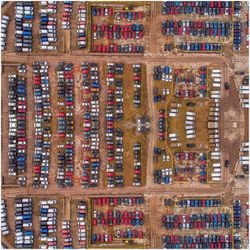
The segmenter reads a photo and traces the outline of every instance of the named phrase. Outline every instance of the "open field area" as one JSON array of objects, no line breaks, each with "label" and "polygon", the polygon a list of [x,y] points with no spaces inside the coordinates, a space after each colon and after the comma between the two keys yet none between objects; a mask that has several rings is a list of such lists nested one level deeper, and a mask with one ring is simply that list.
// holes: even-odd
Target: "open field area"
[{"label": "open field area", "polygon": [[33,249],[52,248],[155,249],[195,248],[200,249],[249,249],[248,217],[249,213],[249,54],[248,50],[249,40],[248,19],[249,7],[247,2],[210,1],[120,2],[40,1],[10,2],[2,2],[1,105],[1,216],[2,248],[16,249],[20,248]]}]

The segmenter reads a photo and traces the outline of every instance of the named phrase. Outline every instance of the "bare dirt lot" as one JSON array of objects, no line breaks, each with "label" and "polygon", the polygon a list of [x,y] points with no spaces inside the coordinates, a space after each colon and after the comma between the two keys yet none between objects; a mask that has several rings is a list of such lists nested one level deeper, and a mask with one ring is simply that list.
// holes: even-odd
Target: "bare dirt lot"
[{"label": "bare dirt lot", "polygon": [[[146,48],[144,55],[138,55],[92,54],[89,49],[79,50],[77,44],[77,26],[78,18],[77,14],[71,16],[71,31],[63,31],[61,18],[63,3],[59,2],[57,6],[58,33],[57,52],[44,52],[40,50],[39,33],[39,3],[34,3],[35,18],[33,22],[33,53],[15,53],[15,34],[14,2],[7,2],[1,13],[12,17],[9,25],[6,51],[2,53],[1,112],[1,136],[2,196],[7,201],[7,214],[11,232],[9,236],[2,237],[2,242],[9,248],[15,248],[15,208],[14,203],[16,197],[33,197],[33,226],[35,233],[34,249],[39,247],[39,200],[55,199],[59,201],[57,205],[58,210],[57,237],[58,247],[63,247],[61,232],[62,220],[67,219],[72,221],[73,245],[76,249],[82,247],[78,244],[77,231],[77,205],[79,200],[86,200],[89,207],[87,231],[88,246],[95,248],[100,246],[90,244],[92,207],[90,201],[93,196],[110,196],[143,195],[146,202],[142,209],[145,214],[145,222],[143,228],[146,234],[144,241],[131,246],[123,242],[108,247],[126,248],[135,246],[139,248],[162,248],[161,236],[167,232],[161,226],[161,216],[174,210],[163,205],[163,198],[171,198],[175,200],[186,197],[216,197],[223,198],[223,205],[226,209],[231,211],[234,199],[241,199],[243,208],[243,216],[246,216],[246,203],[248,199],[248,175],[243,179],[234,179],[235,174],[242,173],[241,168],[237,163],[239,152],[240,142],[248,140],[248,109],[240,108],[240,97],[238,93],[238,87],[241,83],[241,78],[235,76],[235,71],[243,69],[248,75],[248,54],[245,45],[239,53],[232,50],[232,44],[227,42],[225,50],[219,54],[202,54],[166,53],[162,53],[164,44],[169,40],[161,34],[161,22],[167,18],[161,14],[162,2],[148,2],[145,6],[148,11],[148,16],[143,20],[146,31],[143,42]],[[168,140],[163,142],[158,140],[158,110],[164,108],[168,111],[172,102],[179,102],[183,105],[178,116],[167,120],[168,133],[178,131],[183,145],[181,151],[187,150],[183,124],[185,111],[195,110],[197,114],[197,121],[198,125],[195,151],[208,150],[207,116],[209,99],[195,100],[196,106],[192,108],[186,108],[187,101],[174,98],[174,82],[166,84],[160,81],[153,81],[153,67],[159,65],[170,65],[174,68],[191,68],[196,70],[202,66],[222,68],[223,81],[221,89],[220,125],[222,176],[222,182],[203,185],[197,182],[175,182],[171,186],[153,184],[153,169],[174,168],[174,154],[177,149],[171,149]],[[101,173],[100,182],[97,188],[82,189],[79,180],[81,176],[82,159],[84,155],[81,150],[82,140],[82,108],[81,65],[82,61],[97,62],[99,66],[101,87],[100,108]],[[105,182],[106,170],[105,113],[107,87],[106,82],[106,66],[108,62],[121,62],[125,63],[124,84],[124,120],[116,125],[124,130],[124,156],[125,188],[108,189]],[[77,181],[72,188],[60,189],[56,185],[57,163],[57,147],[59,140],[57,133],[57,115],[59,111],[57,103],[57,87],[56,68],[59,62],[64,62],[74,63],[75,93],[75,160],[75,177]],[[49,66],[49,82],[51,89],[52,115],[52,138],[51,161],[49,171],[49,183],[48,190],[32,189],[34,141],[34,108],[32,66],[33,61],[47,61]],[[27,177],[27,187],[16,186],[17,177],[8,176],[8,74],[16,72],[16,66],[22,63],[27,66],[27,118],[27,171],[22,175]],[[135,109],[132,104],[133,96],[133,81],[132,64],[142,64],[142,109]],[[142,144],[142,184],[140,188],[132,186],[133,172],[133,143],[140,140]],[[137,133],[134,125],[137,118],[146,114],[150,119],[150,132],[146,134]],[[164,87],[171,89],[165,102],[154,104],[153,97],[153,87],[158,87],[161,92]],[[153,163],[153,150],[155,146],[166,149],[166,153],[170,156],[169,161]],[[242,246],[246,248],[248,237],[246,227],[246,221],[244,221],[244,227],[241,231],[243,240]],[[244,3],[244,9],[240,21],[246,21],[246,7]],[[183,213],[193,212],[193,210],[177,209],[176,212]],[[74,2],[73,11],[77,13],[79,2]],[[230,168],[224,167],[224,160],[230,160]],[[225,81],[230,83],[230,89],[226,90],[223,85]],[[91,13],[88,13],[87,24],[89,28]],[[98,230],[102,231],[106,229],[99,226]],[[192,15],[192,19],[199,18]]]}]

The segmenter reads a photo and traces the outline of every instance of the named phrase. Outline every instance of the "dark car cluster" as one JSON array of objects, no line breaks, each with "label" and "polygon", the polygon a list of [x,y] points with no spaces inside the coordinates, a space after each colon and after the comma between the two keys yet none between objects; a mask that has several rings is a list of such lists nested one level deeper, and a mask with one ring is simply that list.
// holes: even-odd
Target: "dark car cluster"
[{"label": "dark car cluster", "polygon": [[133,65],[133,69],[134,75],[133,73],[134,85],[134,96],[133,103],[135,108],[140,108],[141,106],[141,75],[141,65],[139,64],[135,64]]},{"label": "dark car cluster", "polygon": [[16,248],[19,248],[32,249],[33,244],[34,240],[34,235],[32,219],[33,215],[32,200],[32,198],[17,198],[15,201],[15,244]]},{"label": "dark car cluster", "polygon": [[230,214],[226,213],[221,213],[201,214],[197,213],[199,214],[181,215],[173,214],[163,215],[162,218],[162,226],[168,230],[179,229],[179,230],[204,229],[212,229],[227,228],[231,228],[232,225],[231,218]]},{"label": "dark car cluster", "polygon": [[203,52],[220,52],[222,49],[222,44],[220,43],[187,43],[183,42],[178,44],[177,48],[183,51]]},{"label": "dark car cluster", "polygon": [[162,21],[162,34],[166,36],[181,35],[193,36],[204,37],[229,37],[231,33],[232,26],[232,22],[218,22],[216,21],[212,22],[206,21],[197,20],[199,21],[183,20],[175,20],[177,21],[172,20]]},{"label": "dark car cluster", "polygon": [[119,205],[126,206],[134,206],[143,205],[144,203],[144,198],[141,196],[137,196],[133,197],[97,197],[99,198],[95,197],[93,199],[93,204],[96,206],[103,206],[107,205],[112,206],[121,206]]},{"label": "dark car cluster", "polygon": [[107,186],[111,188],[116,187],[122,187],[124,183],[124,179],[122,175],[119,174],[123,172],[123,130],[119,128],[115,129],[115,121],[119,121],[123,120],[123,80],[121,77],[124,72],[124,65],[121,63],[108,63],[107,68],[107,75],[106,82],[108,86],[108,90],[106,110],[106,140],[107,156],[108,164],[106,169],[107,173]]},{"label": "dark car cluster", "polygon": [[127,24],[123,25],[115,24],[114,25],[110,24],[93,24],[92,26],[93,40],[104,39],[102,38],[107,39],[116,40],[125,39],[123,40],[132,39],[140,40],[143,38],[144,34],[144,25],[142,24]]},{"label": "dark car cluster", "polygon": [[26,153],[27,147],[26,126],[27,104],[27,99],[26,78],[23,76],[18,76],[15,74],[10,74],[8,78],[9,88],[8,98],[9,98],[8,106],[9,110],[9,134],[8,151],[9,173],[10,176],[15,176],[19,174],[26,172],[27,151]]},{"label": "dark car cluster", "polygon": [[27,1],[23,2],[16,2],[15,11],[15,32],[16,42],[15,46],[16,52],[31,52],[32,50],[32,22],[34,18],[33,8],[33,4],[32,1]]},{"label": "dark car cluster", "polygon": [[49,83],[48,70],[48,66],[47,62],[33,62],[33,74],[34,78],[33,82],[34,86],[35,113],[35,124],[34,122],[35,130],[35,146],[33,162],[33,173],[34,171],[33,180],[33,188],[48,188],[48,174],[50,161],[51,139],[51,119],[52,115],[51,110],[50,90]]},{"label": "dark car cluster", "polygon": [[57,179],[58,187],[62,188],[66,186],[69,187],[73,187],[74,169],[74,117],[73,113],[74,107],[74,87],[73,68],[73,64],[69,63],[59,62],[57,69],[58,93],[58,102],[60,111],[58,115],[58,132],[60,139],[58,146],[58,152],[57,156],[58,164]]},{"label": "dark car cluster", "polygon": [[136,142],[136,144],[135,142],[133,147],[134,155],[134,173],[133,186],[140,186],[141,184],[141,144],[140,142]]},{"label": "dark car cluster", "polygon": [[77,220],[78,230],[78,243],[83,247],[87,246],[86,245],[86,235],[87,229],[86,231],[87,215],[87,205],[86,201],[79,201],[78,206],[78,216]]},{"label": "dark car cluster", "polygon": [[99,133],[100,127],[100,122],[99,117],[100,111],[99,107],[100,99],[100,89],[99,68],[97,63],[82,62],[82,84],[84,97],[82,102],[83,106],[83,143],[82,147],[85,154],[88,154],[88,156],[84,158],[82,169],[82,178],[81,183],[83,188],[93,187],[97,187],[99,179],[100,169]]},{"label": "dark car cluster", "polygon": [[178,235],[166,235],[162,236],[163,246],[163,248],[168,249],[231,249],[233,245],[232,241],[232,235],[221,235],[214,234],[210,235],[199,235],[195,236],[191,235],[182,236]]},{"label": "dark car cluster", "polygon": [[158,125],[158,130],[159,140],[161,141],[165,141],[166,137],[166,110],[164,109],[160,109],[159,111],[158,118],[159,116]]},{"label": "dark car cluster", "polygon": [[116,225],[124,226],[122,225],[131,226],[142,226],[144,223],[144,213],[141,211],[126,211],[128,210],[122,211],[118,210],[102,212],[103,211],[94,210],[93,213],[93,218],[92,223],[95,227],[96,225],[109,226],[118,226]]},{"label": "dark car cluster", "polygon": [[113,238],[112,234],[108,233],[104,234],[105,233],[94,233],[92,236],[92,243],[97,244],[95,243],[100,243],[109,242],[109,243],[113,242]]},{"label": "dark car cluster", "polygon": [[236,200],[235,199],[233,208],[234,214],[234,228],[237,229],[241,228],[241,209],[242,211],[240,200]]},{"label": "dark car cluster", "polygon": [[143,238],[143,234],[142,230],[136,229],[119,229],[117,230],[116,230],[114,234],[115,238],[128,239],[132,239],[130,238],[137,239],[141,239]]},{"label": "dark car cluster", "polygon": [[127,21],[138,20],[143,19],[144,15],[144,12],[142,11],[117,11],[119,12],[115,12],[114,17],[114,19],[119,20],[123,20]]},{"label": "dark car cluster", "polygon": [[186,199],[182,200],[179,200],[177,203],[178,206],[181,207],[221,207],[221,200],[219,199]]},{"label": "dark car cluster", "polygon": [[241,30],[242,30],[241,26],[241,22],[234,22],[234,38],[233,42],[234,46],[234,50],[240,50],[241,40]]},{"label": "dark car cluster", "polygon": [[162,14],[165,15],[169,15],[194,14],[207,16],[224,15],[232,15],[232,1],[164,1],[163,6]]},{"label": "dark car cluster", "polygon": [[144,52],[144,46],[135,44],[124,44],[120,45],[116,44],[111,44],[107,45],[103,44],[93,44],[92,47],[92,52],[101,53],[136,53],[143,54]]}]

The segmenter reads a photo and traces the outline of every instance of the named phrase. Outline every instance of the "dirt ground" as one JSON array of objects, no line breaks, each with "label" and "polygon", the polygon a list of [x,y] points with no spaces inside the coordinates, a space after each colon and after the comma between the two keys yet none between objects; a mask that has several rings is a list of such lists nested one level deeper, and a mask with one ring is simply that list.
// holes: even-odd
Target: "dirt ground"
[{"label": "dirt ground", "polygon": [[[241,172],[241,167],[237,164],[238,160],[240,141],[248,141],[248,110],[240,108],[238,89],[241,79],[233,73],[241,68],[248,75],[248,55],[246,46],[242,45],[242,50],[236,53],[232,49],[232,44],[227,43],[224,51],[220,54],[201,54],[197,55],[185,53],[162,53],[164,44],[169,40],[161,34],[161,22],[168,17],[161,15],[161,2],[151,2],[147,5],[150,10],[148,17],[144,20],[146,31],[143,42],[146,48],[144,55],[135,55],[95,54],[90,53],[89,49],[79,50],[77,44],[77,29],[78,14],[71,15],[71,32],[62,30],[61,16],[63,5],[61,1],[57,5],[58,35],[57,52],[44,52],[39,49],[39,18],[38,11],[40,7],[38,3],[34,3],[35,18],[33,22],[33,53],[16,53],[14,49],[15,39],[15,21],[12,17],[8,29],[6,52],[2,53],[1,120],[2,127],[1,131],[2,197],[6,200],[9,225],[12,233],[8,236],[2,238],[2,242],[10,248],[14,248],[15,214],[14,197],[33,197],[33,227],[35,231],[35,239],[34,248],[39,246],[39,200],[58,199],[58,215],[57,232],[58,247],[62,247],[63,242],[60,232],[63,219],[70,219],[72,223],[73,247],[80,248],[77,237],[77,205],[79,200],[87,200],[89,209],[88,214],[87,236],[89,247],[98,247],[90,245],[90,234],[92,229],[90,221],[92,209],[90,205],[91,197],[105,195],[143,195],[146,201],[142,209],[145,213],[145,224],[143,228],[148,236],[144,240],[147,244],[138,243],[137,247],[162,248],[161,236],[167,232],[161,227],[161,215],[173,211],[163,205],[163,198],[171,198],[175,200],[186,197],[218,197],[223,198],[223,206],[231,211],[234,199],[241,199],[245,217],[248,197],[248,175],[242,181],[233,177]],[[230,82],[230,89],[221,88],[221,97],[220,136],[221,140],[222,164],[227,158],[230,162],[230,168],[222,168],[222,182],[217,184],[211,183],[205,185],[195,182],[180,183],[176,182],[171,185],[153,185],[153,169],[173,167],[174,161],[173,156],[176,149],[171,150],[168,141],[162,142],[158,141],[158,109],[163,108],[169,109],[171,101],[177,102],[173,96],[173,85],[169,83],[170,93],[165,103],[153,104],[153,87],[163,88],[162,82],[153,81],[153,67],[157,65],[170,65],[174,68],[183,68],[187,67],[196,69],[202,66],[222,68],[223,82]],[[101,90],[100,104],[101,178],[97,188],[82,189],[80,183],[76,182],[72,188],[64,189],[58,189],[56,184],[57,164],[57,145],[59,141],[57,134],[57,115],[59,111],[57,104],[57,86],[56,69],[58,62],[74,62],[75,96],[75,139],[75,178],[79,179],[81,175],[81,161],[84,155],[81,150],[82,138],[82,110],[81,106],[82,94],[80,75],[80,66],[83,61],[97,62],[100,70]],[[124,108],[125,120],[117,125],[124,130],[125,158],[125,188],[108,189],[105,182],[106,170],[105,119],[105,107],[107,88],[105,80],[105,68],[108,62],[121,62],[125,63],[124,86]],[[52,136],[51,161],[49,171],[49,185],[47,190],[32,189],[34,138],[34,106],[32,76],[32,61],[47,61],[49,66],[49,81],[51,88],[52,112]],[[27,133],[27,171],[23,176],[27,176],[27,187],[16,186],[17,178],[8,176],[8,75],[16,71],[16,66],[22,63],[27,65]],[[207,133],[207,116],[209,99],[196,101],[197,122],[199,127],[195,141],[198,146],[196,150],[208,150]],[[133,92],[133,83],[131,68],[134,63],[142,64],[142,74],[143,92],[142,109],[136,110],[131,103]],[[138,140],[142,142],[143,159],[142,187],[132,187],[133,167],[133,154],[132,149],[133,143]],[[149,115],[151,122],[150,134],[145,135],[138,134],[132,125],[140,115]],[[185,113],[187,100],[177,100],[183,104],[179,117],[169,120],[168,128],[171,132],[182,129],[183,115]],[[165,148],[170,158],[169,162],[153,164],[153,150],[154,146]],[[2,9],[2,14],[14,16],[14,2],[8,2]],[[243,245],[246,249],[248,236],[245,223],[242,231]],[[246,17],[245,4],[243,4],[244,12],[240,20],[245,21]],[[74,2],[73,10],[77,13],[79,2]],[[182,145],[186,144],[184,134],[180,134]],[[174,212],[187,213],[191,211],[178,209]],[[118,245],[108,247],[126,248],[131,246]],[[88,13],[87,25],[90,25],[90,13]],[[182,16],[175,17],[188,19]]]}]

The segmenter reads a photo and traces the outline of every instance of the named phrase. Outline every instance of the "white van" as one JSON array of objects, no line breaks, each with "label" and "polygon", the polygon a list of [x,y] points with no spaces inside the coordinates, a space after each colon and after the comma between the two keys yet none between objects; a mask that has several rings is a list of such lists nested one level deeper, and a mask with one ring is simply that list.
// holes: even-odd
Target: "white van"
[{"label": "white van", "polygon": [[212,86],[218,88],[222,87],[221,86],[221,84],[219,83],[213,83]]},{"label": "white van", "polygon": [[185,136],[187,137],[185,138],[190,139],[195,138],[197,136],[194,134],[189,134]]},{"label": "white van", "polygon": [[174,133],[170,134],[169,133],[169,138],[179,137],[178,136],[178,134]]},{"label": "white van", "polygon": [[195,134],[195,130],[186,130],[186,134],[188,135],[193,134]]},{"label": "white van", "polygon": [[213,168],[220,167],[221,167],[221,163],[214,163],[212,164]]},{"label": "white van", "polygon": [[176,113],[170,112],[169,115],[169,117],[177,117],[178,115],[178,113]]},{"label": "white van", "polygon": [[188,120],[195,121],[195,117],[193,116],[186,116],[186,120]]},{"label": "white van", "polygon": [[190,111],[186,112],[186,116],[196,116],[196,113],[194,112],[188,112]]},{"label": "white van", "polygon": [[185,121],[185,125],[194,125],[194,121]]}]

